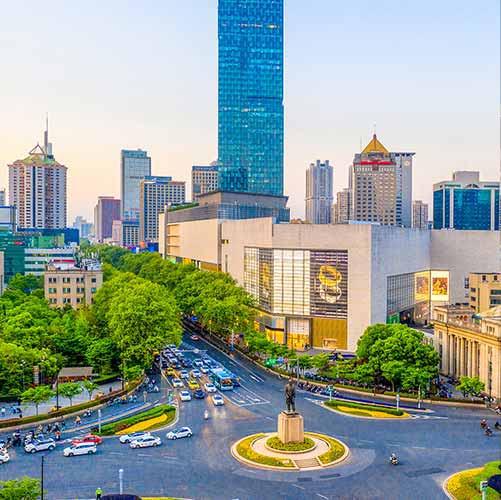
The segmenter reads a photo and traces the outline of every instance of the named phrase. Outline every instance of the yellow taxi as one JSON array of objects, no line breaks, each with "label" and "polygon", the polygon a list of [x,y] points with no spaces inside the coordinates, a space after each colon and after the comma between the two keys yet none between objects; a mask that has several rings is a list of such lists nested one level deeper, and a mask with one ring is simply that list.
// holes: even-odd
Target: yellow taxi
[{"label": "yellow taxi", "polygon": [[188,386],[191,390],[195,390],[200,388],[200,387],[199,383],[194,380],[189,380],[188,382]]},{"label": "yellow taxi", "polygon": [[174,376],[176,374],[175,370],[171,367],[169,367],[165,370],[165,374],[168,376]]}]

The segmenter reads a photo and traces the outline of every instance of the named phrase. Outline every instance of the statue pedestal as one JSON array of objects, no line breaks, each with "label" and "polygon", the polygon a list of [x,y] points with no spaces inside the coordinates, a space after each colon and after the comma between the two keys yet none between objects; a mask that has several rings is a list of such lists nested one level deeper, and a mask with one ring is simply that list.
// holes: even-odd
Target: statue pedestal
[{"label": "statue pedestal", "polygon": [[278,417],[278,437],[284,444],[292,442],[304,442],[304,425],[302,416],[297,413],[293,413],[281,412]]}]

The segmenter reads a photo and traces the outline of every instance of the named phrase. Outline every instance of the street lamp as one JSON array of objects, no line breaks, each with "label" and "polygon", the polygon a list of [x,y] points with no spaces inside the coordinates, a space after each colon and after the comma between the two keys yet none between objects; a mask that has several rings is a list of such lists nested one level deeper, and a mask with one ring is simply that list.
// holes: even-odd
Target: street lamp
[{"label": "street lamp", "polygon": [[119,493],[122,494],[123,494],[123,477],[124,471],[121,467],[121,469],[119,469]]}]

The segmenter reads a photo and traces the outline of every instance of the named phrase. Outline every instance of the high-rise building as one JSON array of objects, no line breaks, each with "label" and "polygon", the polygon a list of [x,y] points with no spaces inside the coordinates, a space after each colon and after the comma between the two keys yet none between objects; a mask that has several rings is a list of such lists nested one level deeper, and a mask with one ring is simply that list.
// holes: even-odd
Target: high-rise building
[{"label": "high-rise building", "polygon": [[405,227],[412,227],[413,208],[412,207],[412,183],[413,157],[415,153],[411,152],[390,152],[390,156],[396,167],[397,197],[397,225]]},{"label": "high-rise building", "polygon": [[108,238],[112,237],[113,220],[120,220],[120,213],[121,201],[109,196],[100,196],[94,210],[94,230],[96,241],[103,242]]},{"label": "high-rise building", "polygon": [[499,215],[500,210],[499,197],[500,182],[480,182],[480,173],[475,171],[458,171],[453,173],[452,181],[444,181],[434,184],[433,217],[433,229],[482,230],[500,230]]},{"label": "high-rise building", "polygon": [[210,166],[192,166],[192,201],[197,203],[199,195],[218,190],[218,171],[217,162],[213,162]]},{"label": "high-rise building", "polygon": [[332,212],[331,223],[336,224],[343,224],[347,223],[351,220],[352,216],[352,201],[351,190],[348,188],[346,188],[336,194],[336,202],[333,206]]},{"label": "high-rise building", "polygon": [[26,228],[40,228],[57,229],[66,227],[67,213],[67,196],[66,192],[67,174],[67,167],[57,162],[52,153],[52,144],[48,142],[48,124],[44,136],[44,146],[36,145],[29,153],[27,157],[21,160],[17,160],[8,166],[9,170],[9,195],[10,205],[15,206],[17,210],[18,226]]},{"label": "high-rise building", "polygon": [[77,216],[74,221],[73,226],[73,228],[78,229],[80,238],[88,238],[91,233],[92,235],[93,228],[93,224],[89,222],[85,221],[87,220],[81,216]]},{"label": "high-rise building", "polygon": [[6,202],[6,194],[5,189],[0,189],[0,206],[5,206]]},{"label": "high-rise building", "polygon": [[412,227],[419,229],[428,229],[428,204],[424,203],[420,200],[415,200],[413,203],[413,220]]},{"label": "high-rise building", "polygon": [[12,231],[16,231],[16,210],[14,206],[0,206],[0,230],[5,229]]},{"label": "high-rise building", "polygon": [[333,200],[333,168],[329,163],[329,159],[323,163],[318,159],[315,163],[311,163],[306,172],[306,197],[305,201],[306,207],[306,221],[313,224],[327,224],[331,222],[331,208]]},{"label": "high-rise building", "polygon": [[151,176],[151,160],[146,151],[139,150],[121,150],[121,217],[118,217],[124,220],[139,220],[140,207],[139,203],[140,199],[140,184],[141,180],[148,176]]},{"label": "high-rise building", "polygon": [[139,229],[139,241],[158,241],[158,226],[159,222],[158,217],[160,213],[164,211],[165,206],[174,205],[181,205],[185,203],[185,182],[172,181],[172,177],[154,176],[148,176],[143,179],[140,184],[140,206]]},{"label": "high-rise building", "polygon": [[128,248],[137,247],[139,244],[139,221],[134,221],[114,220],[112,228],[112,239],[114,243],[119,246],[124,248]]},{"label": "high-rise building", "polygon": [[223,191],[244,192],[282,196],[283,192],[284,120],[283,97],[283,0],[255,0],[251,1],[219,0],[218,15],[219,61],[218,95],[218,143],[219,189]]}]

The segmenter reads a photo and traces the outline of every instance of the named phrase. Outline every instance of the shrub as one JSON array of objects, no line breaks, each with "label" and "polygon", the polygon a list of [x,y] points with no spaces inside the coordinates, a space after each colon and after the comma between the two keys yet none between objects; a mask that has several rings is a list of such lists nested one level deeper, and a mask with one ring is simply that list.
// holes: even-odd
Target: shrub
[{"label": "shrub", "polygon": [[330,401],[326,401],[324,404],[335,409],[339,406],[363,410],[373,411],[377,411],[388,414],[396,416],[401,416],[405,413],[401,410],[399,410],[382,406],[357,403],[348,402],[337,400]]},{"label": "shrub", "polygon": [[103,375],[93,379],[93,383],[94,382],[98,384],[103,385],[107,383],[112,382],[118,379],[120,375],[120,373],[116,372],[118,373],[107,374],[109,375]]},{"label": "shrub", "polygon": [[332,462],[342,457],[345,452],[345,447],[338,441],[328,436],[322,434],[310,433],[309,434],[322,439],[328,442],[331,448],[326,452],[322,454],[317,457],[319,461],[323,464],[327,464]]},{"label": "shrub", "polygon": [[311,438],[305,437],[303,442],[299,442],[283,443],[277,436],[269,438],[265,443],[271,448],[282,451],[304,451],[313,448],[315,443]]},{"label": "shrub", "polygon": [[295,467],[291,460],[285,459],[281,459],[273,457],[264,456],[254,451],[251,447],[252,442],[258,438],[264,437],[264,434],[256,434],[245,439],[238,444],[237,449],[238,454],[249,461],[265,465],[280,467]]},{"label": "shrub", "polygon": [[144,421],[155,418],[167,413],[175,412],[175,407],[170,405],[161,405],[159,406],[138,414],[108,424],[102,425],[100,435],[112,435],[131,426]]}]

